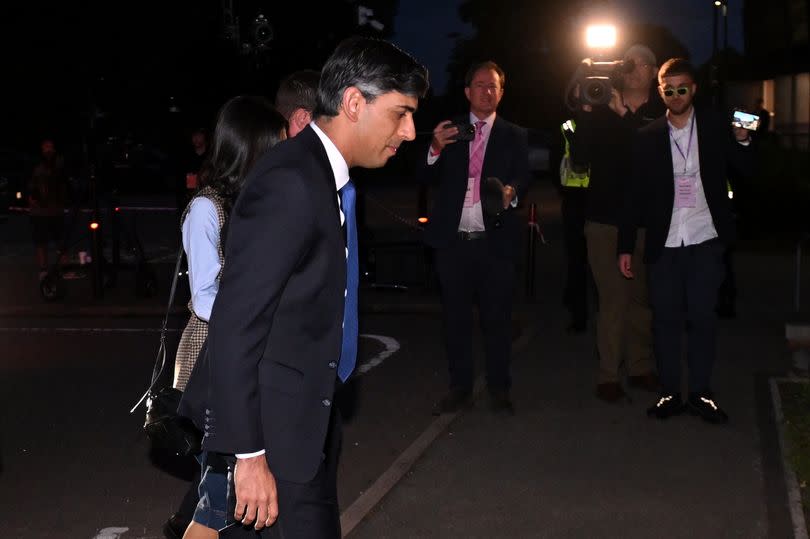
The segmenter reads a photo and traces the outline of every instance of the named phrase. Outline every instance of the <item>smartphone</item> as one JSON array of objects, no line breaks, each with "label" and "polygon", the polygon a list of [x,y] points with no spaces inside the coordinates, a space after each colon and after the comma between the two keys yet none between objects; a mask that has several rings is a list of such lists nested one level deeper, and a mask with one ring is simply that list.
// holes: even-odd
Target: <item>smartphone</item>
[{"label": "smartphone", "polygon": [[455,127],[458,129],[458,133],[455,137],[455,140],[460,141],[470,141],[474,140],[475,136],[475,128],[472,124],[466,123],[454,123],[449,127]]},{"label": "smartphone", "polygon": [[736,109],[733,114],[732,122],[732,126],[746,129],[751,131],[755,131],[759,128],[760,119],[758,115],[745,112]]}]

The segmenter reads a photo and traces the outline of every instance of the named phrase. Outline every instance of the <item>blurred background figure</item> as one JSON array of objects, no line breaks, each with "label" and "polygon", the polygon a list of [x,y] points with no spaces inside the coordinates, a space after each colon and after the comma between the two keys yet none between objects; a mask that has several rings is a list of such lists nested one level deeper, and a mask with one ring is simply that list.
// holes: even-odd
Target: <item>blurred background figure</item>
[{"label": "blurred background figure", "polygon": [[312,113],[315,107],[320,76],[320,72],[313,70],[300,70],[288,75],[280,84],[275,97],[275,106],[288,122],[288,137],[294,137],[312,121]]},{"label": "blurred background figure", "polygon": [[180,177],[177,183],[177,205],[179,212],[186,206],[198,188],[199,184],[199,176],[202,166],[209,154],[207,129],[202,128],[197,128],[192,131],[190,139],[191,143],[191,149],[182,157],[181,164]]},{"label": "blurred background figure", "polygon": [[44,278],[48,270],[48,249],[51,242],[57,246],[57,260],[63,261],[66,257],[65,249],[65,217],[64,212],[67,201],[68,187],[64,166],[64,158],[57,153],[54,141],[50,139],[44,139],[41,144],[41,156],[39,164],[34,168],[28,188],[31,225],[33,240],[36,250],[36,260],[39,270],[39,279]]},{"label": "blurred background figure", "polygon": [[755,134],[756,137],[763,138],[769,136],[770,122],[770,112],[764,108],[764,99],[760,97],[755,100],[752,113],[758,115],[760,119],[759,122],[759,126]]}]

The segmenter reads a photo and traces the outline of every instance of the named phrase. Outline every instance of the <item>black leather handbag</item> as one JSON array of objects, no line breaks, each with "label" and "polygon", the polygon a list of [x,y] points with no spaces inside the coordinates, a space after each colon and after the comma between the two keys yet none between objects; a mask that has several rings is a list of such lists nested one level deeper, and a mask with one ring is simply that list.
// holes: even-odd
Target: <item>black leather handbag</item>
[{"label": "black leather handbag", "polygon": [[130,411],[132,414],[145,400],[146,404],[146,415],[143,428],[153,446],[181,456],[190,456],[198,453],[201,448],[202,433],[189,418],[180,415],[176,412],[183,392],[169,386],[160,387],[166,365],[166,336],[168,319],[174,299],[183,252],[182,246],[178,254],[166,315],[163,320],[160,336],[160,343],[155,362],[149,387],[142,397]]}]

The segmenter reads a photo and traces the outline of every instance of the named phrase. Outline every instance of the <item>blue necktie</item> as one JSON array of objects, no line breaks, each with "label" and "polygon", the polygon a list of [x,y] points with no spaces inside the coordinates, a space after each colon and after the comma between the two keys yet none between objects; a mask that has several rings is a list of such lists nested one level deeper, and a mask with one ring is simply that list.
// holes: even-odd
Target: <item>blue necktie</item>
[{"label": "blue necktie", "polygon": [[356,192],[353,184],[350,180],[340,191],[341,204],[344,215],[346,229],[347,255],[347,272],[346,293],[344,305],[343,332],[341,355],[337,372],[340,379],[344,382],[349,378],[356,364],[358,333],[358,296],[359,274],[357,235],[355,216],[355,206]]}]

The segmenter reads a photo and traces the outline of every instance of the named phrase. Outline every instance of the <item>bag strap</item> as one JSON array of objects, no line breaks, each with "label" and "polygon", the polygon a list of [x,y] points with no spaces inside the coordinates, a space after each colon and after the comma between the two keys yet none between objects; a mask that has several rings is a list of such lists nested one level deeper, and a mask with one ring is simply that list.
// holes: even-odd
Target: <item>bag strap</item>
[{"label": "bag strap", "polygon": [[168,321],[171,310],[174,300],[184,249],[181,243],[177,257],[166,313],[163,319],[160,334],[160,342],[156,357],[155,363],[150,384],[147,390],[131,410],[130,413],[133,413],[155,388],[155,385],[160,378],[164,370],[166,362],[166,337]]}]

